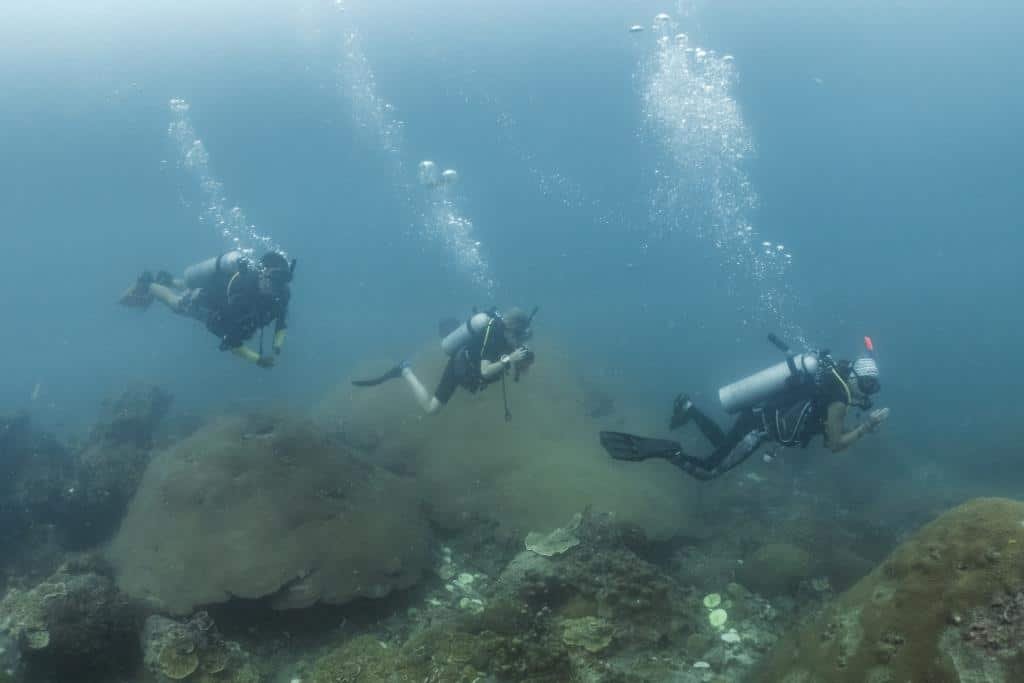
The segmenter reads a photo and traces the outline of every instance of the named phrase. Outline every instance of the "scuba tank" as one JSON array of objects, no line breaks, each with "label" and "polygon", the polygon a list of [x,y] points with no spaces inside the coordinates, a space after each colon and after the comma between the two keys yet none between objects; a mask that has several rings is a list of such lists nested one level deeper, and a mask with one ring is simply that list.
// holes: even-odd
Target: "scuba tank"
[{"label": "scuba tank", "polygon": [[210,258],[187,268],[184,273],[185,286],[190,289],[202,288],[208,284],[213,276],[220,272],[232,275],[244,269],[247,258],[238,250],[228,252],[217,257]]},{"label": "scuba tank", "polygon": [[815,382],[822,365],[819,355],[815,353],[792,354],[786,345],[774,335],[769,335],[769,340],[788,355],[785,361],[723,387],[719,388],[719,399],[724,410],[729,413],[737,413],[763,403],[774,396],[795,385],[811,383]]},{"label": "scuba tank", "polygon": [[495,318],[486,313],[476,313],[445,336],[441,342],[441,349],[449,356],[455,356],[459,351],[467,346],[474,337],[483,333]]}]

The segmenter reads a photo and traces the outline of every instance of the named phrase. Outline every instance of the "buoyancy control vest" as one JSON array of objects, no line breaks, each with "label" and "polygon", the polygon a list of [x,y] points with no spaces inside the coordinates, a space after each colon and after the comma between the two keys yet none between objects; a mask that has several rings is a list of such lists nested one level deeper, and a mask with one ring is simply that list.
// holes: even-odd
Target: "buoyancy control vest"
[{"label": "buoyancy control vest", "polygon": [[850,405],[852,397],[845,379],[849,369],[847,363],[837,363],[826,355],[820,358],[820,369],[812,382],[794,383],[786,390],[754,409],[762,421],[763,428],[770,438],[781,445],[791,447],[807,447],[814,437],[825,433],[829,406],[837,402]]},{"label": "buoyancy control vest", "polygon": [[486,379],[479,370],[482,359],[496,360],[500,355],[511,352],[506,340],[504,322],[494,309],[485,313],[474,313],[463,323],[457,323],[453,330],[449,321],[442,321],[438,329],[443,333],[447,331],[441,342],[442,349],[450,358],[449,362],[460,385],[465,389],[474,392],[501,378],[497,377]]}]

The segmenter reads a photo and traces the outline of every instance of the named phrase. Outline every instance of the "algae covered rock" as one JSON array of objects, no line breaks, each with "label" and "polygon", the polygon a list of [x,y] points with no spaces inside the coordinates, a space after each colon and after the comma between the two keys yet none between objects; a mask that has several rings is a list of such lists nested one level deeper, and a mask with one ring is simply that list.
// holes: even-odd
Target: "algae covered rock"
[{"label": "algae covered rock", "polygon": [[19,653],[17,645],[4,630],[0,630],[0,683],[6,683],[7,680],[13,680],[14,672],[18,670],[20,662]]},{"label": "algae covered rock", "polygon": [[529,605],[533,610],[551,610],[556,616],[568,619],[595,617],[608,621],[616,631],[628,634],[624,644],[637,647],[650,646],[676,637],[682,642],[685,632],[697,627],[682,586],[671,581],[654,565],[646,561],[630,548],[630,544],[638,543],[636,527],[618,524],[612,515],[585,513],[573,535],[580,541],[570,552],[548,557],[529,551],[520,552],[507,566],[497,582],[498,594]]},{"label": "algae covered rock", "polygon": [[767,596],[771,596],[793,592],[801,581],[811,578],[814,569],[811,555],[800,547],[785,543],[771,543],[762,546],[747,559],[737,575],[740,582],[749,589]]},{"label": "algae covered rock", "polygon": [[420,513],[419,500],[410,482],[357,458],[309,424],[269,419],[234,418],[216,422],[154,458],[108,552],[121,587],[130,595],[156,602],[172,614],[189,614],[198,606],[224,602],[234,597],[251,599],[270,598],[277,609],[300,608],[318,603],[341,604],[359,597],[380,597],[415,583],[429,562],[430,532]]},{"label": "algae covered rock", "polygon": [[361,636],[348,641],[318,660],[311,669],[310,683],[336,683],[340,681],[364,681],[368,683],[389,683],[393,681],[433,681],[449,683],[473,683],[487,680],[526,683],[562,683],[571,679],[564,645],[545,631],[526,624],[519,624],[523,629],[513,634],[477,628],[478,621],[471,621],[432,627],[417,634],[402,644],[383,642],[371,636]]},{"label": "algae covered rock", "polygon": [[67,564],[45,581],[26,591],[11,589],[0,605],[0,626],[16,642],[27,665],[32,669],[60,672],[74,671],[85,663],[92,670],[119,670],[130,662],[133,643],[139,622],[139,613],[133,604],[117,590],[112,579],[101,573],[100,566]]},{"label": "algae covered rock", "polygon": [[74,486],[75,464],[73,456],[53,437],[36,429],[26,414],[8,417],[0,416],[0,545],[6,552],[0,554],[0,565],[13,560],[13,555],[34,525],[58,523],[67,516],[67,491]]},{"label": "algae covered rock", "polygon": [[1007,682],[1024,680],[1024,655],[1021,638],[1024,634],[1024,503],[1003,499],[977,499],[945,513],[896,549],[888,559],[844,594],[822,614],[780,644],[755,679],[761,681],[819,681],[859,683],[863,681]]},{"label": "algae covered rock", "polygon": [[99,420],[92,430],[90,440],[75,457],[75,481],[63,494],[73,511],[62,523],[68,544],[79,549],[107,540],[115,532],[127,505],[137,489],[151,456],[157,428],[169,409],[172,401],[171,395],[155,385],[134,383],[114,399],[105,401]]},{"label": "algae covered rock", "polygon": [[153,444],[155,432],[171,406],[172,396],[160,387],[144,383],[132,383],[118,397],[104,401],[99,421],[92,429],[92,441],[100,441],[119,444],[130,444],[143,449],[149,449]]}]

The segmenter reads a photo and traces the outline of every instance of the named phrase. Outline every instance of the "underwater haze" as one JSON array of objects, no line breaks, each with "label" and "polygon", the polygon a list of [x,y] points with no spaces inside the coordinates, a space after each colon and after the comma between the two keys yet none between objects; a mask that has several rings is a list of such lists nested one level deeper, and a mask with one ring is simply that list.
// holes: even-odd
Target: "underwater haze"
[{"label": "underwater haze", "polygon": [[[442,683],[1024,681],[1024,520],[1020,376],[1024,171],[1024,2],[920,0],[0,0],[0,504],[0,683],[436,681]],[[812,398],[781,381],[736,416],[725,414],[718,389],[773,365],[788,378],[780,339],[793,349],[859,361],[857,377],[818,354]],[[175,298],[173,276],[233,251],[268,260],[253,273],[219,274]],[[274,326],[247,339],[248,355],[221,350],[287,309],[287,341]]]},{"label": "underwater haze", "polygon": [[[0,224],[4,239],[1,413],[28,410],[35,421],[66,433],[92,423],[99,401],[135,378],[165,386],[181,408],[196,412],[285,405],[304,411],[360,367],[395,362],[435,339],[438,318],[465,316],[473,306],[539,306],[535,335],[564,348],[575,372],[603,385],[622,404],[660,424],[679,390],[711,406],[717,387],[780,359],[764,337],[774,331],[798,347],[829,348],[839,357],[856,355],[866,334],[875,338],[891,419],[880,437],[902,461],[982,462],[1012,487],[1024,478],[1017,461],[1022,413],[1015,357],[1024,339],[1024,319],[1019,313],[1024,99],[1020,2],[898,1],[543,2],[481,3],[467,0],[311,2],[66,2],[5,2],[0,9]],[[278,245],[297,260],[288,345],[275,368],[264,373],[224,353],[201,325],[154,308],[144,314],[115,305],[118,295],[145,269],[174,271],[238,245],[256,249]],[[420,160],[458,171],[458,183],[441,191],[417,183]]]}]

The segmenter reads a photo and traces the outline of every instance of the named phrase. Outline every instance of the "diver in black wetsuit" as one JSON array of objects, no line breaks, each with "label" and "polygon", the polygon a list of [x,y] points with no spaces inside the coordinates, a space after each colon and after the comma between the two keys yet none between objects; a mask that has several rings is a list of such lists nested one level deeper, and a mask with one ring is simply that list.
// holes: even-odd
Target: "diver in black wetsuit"
[{"label": "diver in black wetsuit", "polygon": [[375,386],[391,379],[404,378],[417,401],[427,414],[437,414],[459,387],[474,393],[493,383],[502,381],[511,370],[516,378],[532,364],[535,353],[524,344],[532,337],[531,323],[535,313],[529,315],[520,308],[511,308],[503,314],[493,311],[486,313],[476,313],[463,323],[441,321],[442,348],[449,356],[444,372],[433,394],[429,392],[415,374],[408,362],[404,361],[377,378],[353,381],[353,385],[364,387]]},{"label": "diver in black wetsuit", "polygon": [[662,457],[699,480],[714,479],[742,464],[762,445],[769,442],[786,447],[806,447],[815,436],[822,435],[827,446],[834,452],[845,450],[885,421],[890,414],[887,408],[870,411],[867,421],[847,431],[845,427],[845,419],[850,406],[871,409],[870,397],[880,390],[878,365],[872,357],[863,357],[854,362],[832,360],[826,354],[821,357],[822,372],[815,382],[791,383],[776,395],[741,412],[727,433],[682,395],[676,398],[669,428],[674,430],[692,420],[711,444],[714,450],[707,458],[700,458],[684,453],[680,444],[673,441],[646,438],[617,432],[601,432],[601,443],[613,458],[631,461]]},{"label": "diver in black wetsuit", "polygon": [[[269,251],[257,262],[237,250],[188,267],[182,279],[176,279],[164,270],[154,276],[147,270],[120,298],[121,305],[146,309],[154,300],[159,300],[175,313],[201,321],[221,342],[220,348],[263,368],[273,367],[276,355],[281,353],[287,334],[287,312],[290,299],[290,283],[294,276],[295,260],[289,262],[283,254]],[[271,323],[276,323],[272,347],[274,355],[264,355],[262,347],[262,329]],[[257,353],[243,344],[261,331],[260,349]]]}]

